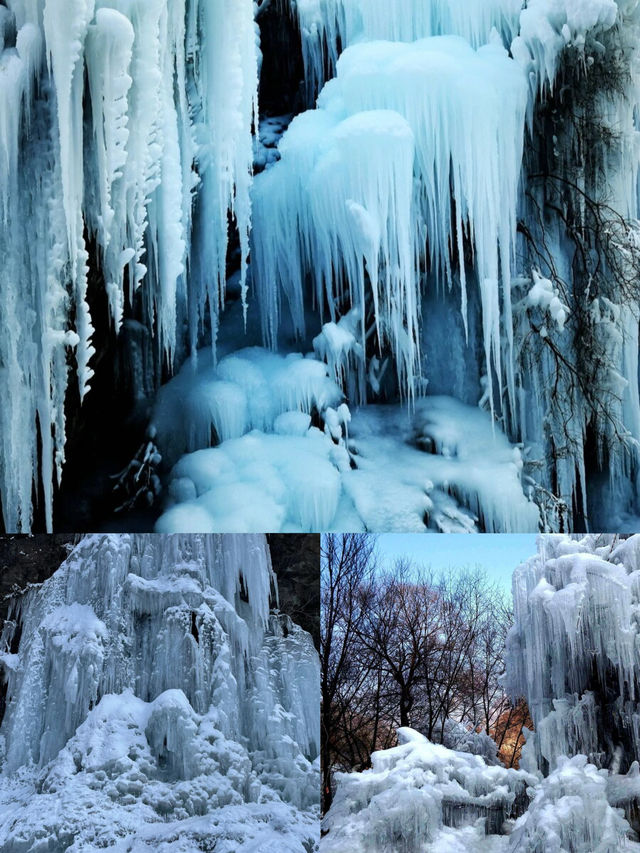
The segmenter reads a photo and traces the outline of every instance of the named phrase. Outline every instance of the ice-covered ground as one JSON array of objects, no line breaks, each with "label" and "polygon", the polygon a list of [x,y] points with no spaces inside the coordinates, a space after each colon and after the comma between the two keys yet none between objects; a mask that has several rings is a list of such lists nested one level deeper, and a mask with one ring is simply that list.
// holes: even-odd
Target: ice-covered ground
[{"label": "ice-covered ground", "polygon": [[310,636],[285,618],[269,614],[273,577],[266,543],[261,536],[172,537],[115,535],[85,537],[53,576],[16,605],[4,631],[2,660],[8,700],[0,731],[0,849],[9,853],[44,850],[82,853],[106,849],[117,851],[250,851],[311,853],[319,836],[319,663]]},{"label": "ice-covered ground", "polygon": [[640,844],[625,815],[631,785],[638,796],[637,769],[632,779],[614,776],[588,762],[586,756],[559,757],[557,767],[546,779],[539,773],[510,769],[486,762],[480,755],[457,751],[431,743],[412,729],[399,729],[399,746],[372,754],[372,768],[361,773],[337,773],[335,799],[323,822],[324,836],[320,845],[321,853],[485,853],[616,853],[624,850],[637,853]]},{"label": "ice-covered ground", "polygon": [[[444,396],[419,399],[410,410],[405,405],[364,406],[351,412],[343,402],[343,394],[322,361],[293,354],[282,356],[255,348],[234,353],[212,366],[210,354],[203,353],[195,372],[189,364],[159,395],[153,422],[156,440],[167,462],[174,462],[184,451],[191,451],[174,464],[169,483],[169,506],[156,525],[159,532],[244,530],[257,531],[296,531],[351,530],[423,532],[427,529],[448,532],[538,530],[539,510],[524,492],[521,451],[509,443],[485,412]],[[312,424],[312,415],[319,419],[324,429]]]}]

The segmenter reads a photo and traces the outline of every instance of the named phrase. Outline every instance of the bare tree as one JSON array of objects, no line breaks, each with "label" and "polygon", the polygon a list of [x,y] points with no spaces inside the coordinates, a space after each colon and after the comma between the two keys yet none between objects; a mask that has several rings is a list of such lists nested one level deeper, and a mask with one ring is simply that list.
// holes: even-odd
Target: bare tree
[{"label": "bare tree", "polygon": [[363,769],[370,765],[371,752],[395,745],[397,726],[413,726],[435,742],[444,742],[450,721],[493,738],[505,763],[517,763],[523,740],[521,727],[529,721],[526,706],[511,707],[501,687],[505,638],[513,617],[501,588],[489,581],[482,570],[469,568],[437,574],[399,558],[388,571],[378,572],[373,538],[355,534],[322,538],[322,699],[324,807],[331,804],[331,777],[333,769]]},{"label": "bare tree", "polygon": [[[358,673],[358,660],[356,650],[359,623],[362,618],[362,590],[368,583],[374,572],[376,563],[376,537],[363,534],[327,534],[321,538],[321,638],[320,648],[322,672],[321,681],[321,710],[322,746],[321,755],[323,779],[323,801],[326,809],[331,803],[332,738],[335,732],[334,719],[348,713],[349,701],[360,689],[368,666]],[[340,686],[344,689],[338,700]],[[355,753],[352,758],[355,764]]]}]

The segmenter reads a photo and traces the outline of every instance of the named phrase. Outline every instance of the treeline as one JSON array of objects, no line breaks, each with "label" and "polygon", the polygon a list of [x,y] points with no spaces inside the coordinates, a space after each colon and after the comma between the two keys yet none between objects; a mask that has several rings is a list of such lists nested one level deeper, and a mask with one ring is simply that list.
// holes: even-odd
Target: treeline
[{"label": "treeline", "polygon": [[380,567],[374,536],[362,534],[323,535],[321,548],[322,610],[321,614],[323,787],[324,809],[330,807],[333,770],[366,769],[373,751],[395,745],[397,726],[411,726],[435,742],[458,748],[457,738],[475,739],[473,751],[483,752],[489,760],[496,760],[492,740],[496,743],[500,760],[509,767],[517,763],[523,741],[522,726],[530,723],[525,705],[511,706],[501,686],[505,636],[511,624],[511,610],[504,593],[477,568],[439,574],[400,558],[390,567]]}]

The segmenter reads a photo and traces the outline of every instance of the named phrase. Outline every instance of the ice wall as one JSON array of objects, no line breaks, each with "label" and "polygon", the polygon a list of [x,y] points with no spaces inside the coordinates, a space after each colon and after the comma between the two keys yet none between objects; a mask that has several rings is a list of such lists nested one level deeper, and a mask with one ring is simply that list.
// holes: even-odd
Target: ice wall
[{"label": "ice wall", "polygon": [[532,792],[533,800],[527,811],[515,824],[509,842],[509,850],[524,853],[544,853],[551,850],[571,850],[577,853],[589,853],[594,850],[603,853],[614,853],[630,845],[628,838],[631,829],[619,809],[612,807],[607,798],[607,771],[598,769],[587,761],[583,754],[571,758],[563,757],[559,760],[558,767]]},{"label": "ice wall", "polygon": [[[277,590],[266,543],[263,536],[86,536],[46,584],[30,589],[14,608],[3,634],[1,659],[6,685],[6,710],[1,724],[0,847],[15,852],[44,838],[61,849],[87,849],[88,844],[106,845],[119,836],[137,840],[140,849],[170,849],[171,836],[184,838],[184,850],[198,850],[198,839],[224,846],[248,842],[264,828],[266,850],[277,850],[278,835],[296,851],[315,836],[314,813],[319,797],[317,768],[313,763],[319,752],[318,659],[310,636],[282,616],[271,614]],[[55,818],[63,797],[64,817]],[[9,815],[20,813],[19,827]]]},{"label": "ice wall", "polygon": [[241,287],[244,295],[250,221],[251,131],[256,109],[258,52],[252,0],[225,0],[213,3],[196,0],[97,0],[10,2],[0,10],[0,236],[0,321],[5,332],[0,343],[0,395],[4,401],[0,415],[0,490],[5,527],[11,531],[30,529],[32,490],[41,473],[47,527],[51,527],[53,481],[60,478],[65,446],[64,401],[72,365],[81,399],[90,387],[93,329],[88,296],[88,264],[97,265],[104,280],[113,328],[119,330],[126,304],[141,286],[147,319],[157,333],[158,350],[170,366],[182,339],[182,323],[188,320],[190,344],[194,347],[208,309],[215,330],[224,295],[229,216],[233,217],[241,241]]},{"label": "ice wall", "polygon": [[615,760],[616,772],[626,771],[639,754],[640,714],[640,635],[637,628],[640,609],[640,536],[620,541],[615,535],[591,535],[584,537],[540,536],[537,554],[513,572],[514,625],[507,638],[507,686],[513,697],[525,696],[536,731],[529,737],[524,751],[542,771],[555,768],[560,757],[582,754],[599,767],[610,768]]}]

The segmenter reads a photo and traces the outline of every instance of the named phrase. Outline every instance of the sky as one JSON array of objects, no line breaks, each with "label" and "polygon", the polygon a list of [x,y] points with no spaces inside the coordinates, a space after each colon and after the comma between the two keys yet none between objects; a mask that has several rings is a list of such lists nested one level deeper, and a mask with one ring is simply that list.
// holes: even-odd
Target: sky
[{"label": "sky", "polygon": [[536,534],[436,534],[432,535],[416,534],[386,534],[378,536],[378,550],[383,562],[391,562],[397,557],[408,557],[413,561],[438,570],[442,569],[481,566],[492,579],[502,585],[506,591],[511,592],[511,576],[514,569],[522,562],[536,553]]}]

